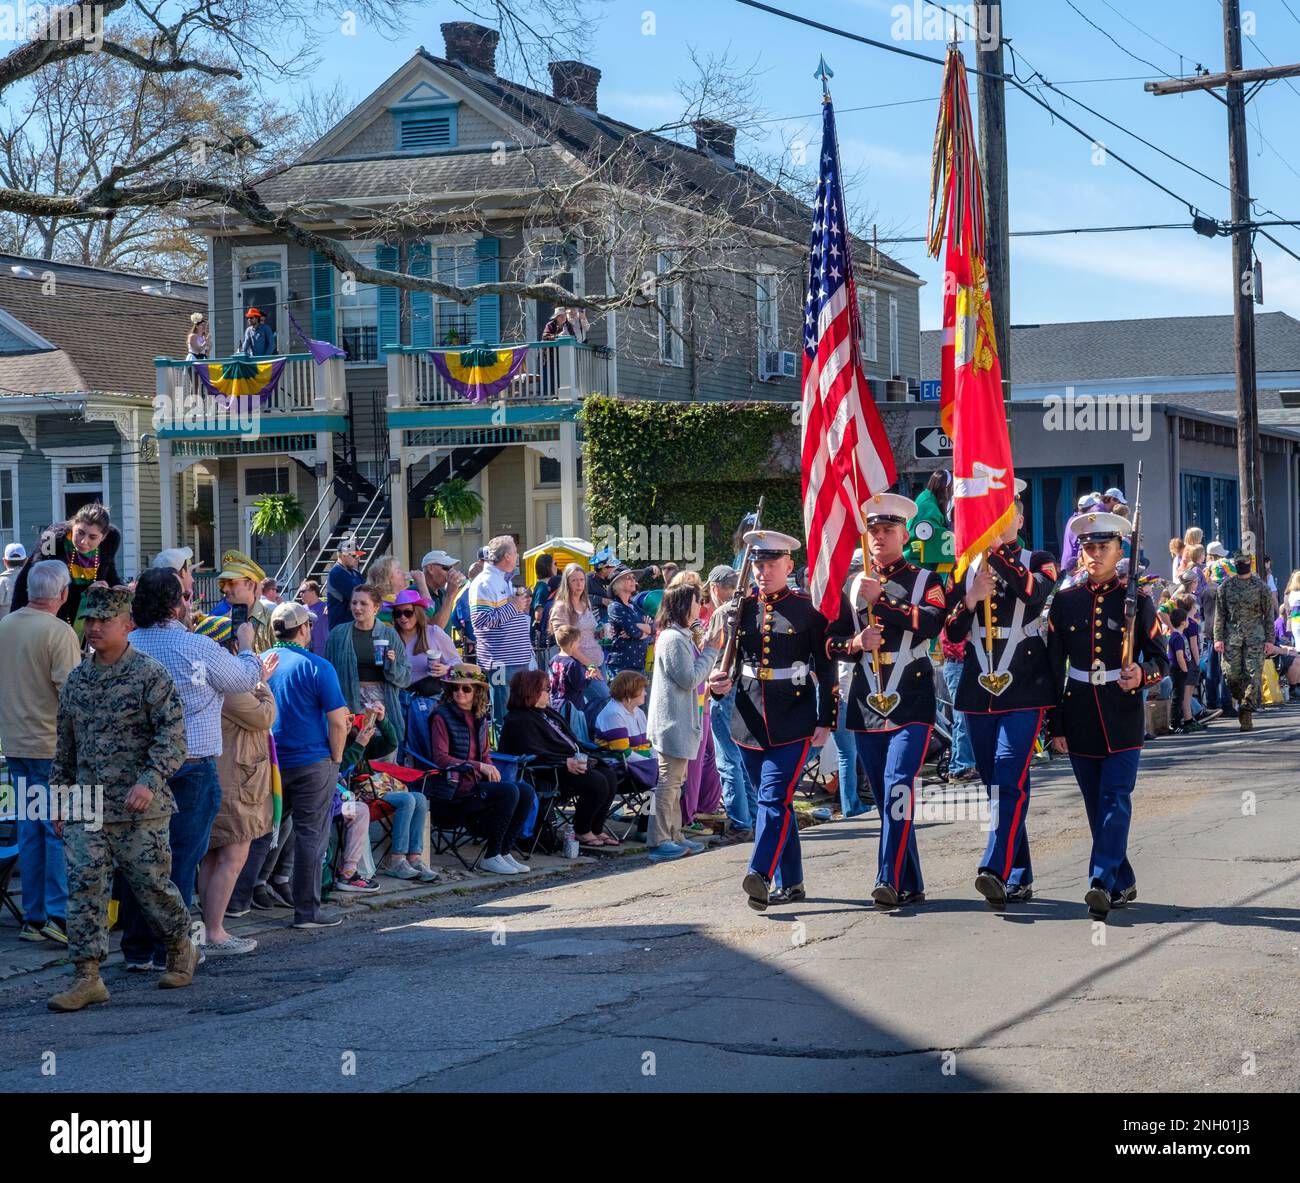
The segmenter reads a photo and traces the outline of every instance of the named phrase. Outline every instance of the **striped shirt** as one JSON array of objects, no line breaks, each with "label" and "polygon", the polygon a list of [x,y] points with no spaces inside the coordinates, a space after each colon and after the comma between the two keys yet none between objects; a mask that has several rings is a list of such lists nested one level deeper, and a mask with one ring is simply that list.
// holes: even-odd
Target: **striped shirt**
[{"label": "striped shirt", "polygon": [[485,670],[508,665],[531,666],[534,657],[530,636],[530,617],[527,610],[521,613],[515,605],[510,577],[493,564],[486,564],[470,585],[469,597],[478,663]]},{"label": "striped shirt", "polygon": [[161,663],[173,679],[183,706],[186,737],[189,758],[214,757],[222,754],[221,712],[225,694],[252,691],[261,679],[260,660],[251,651],[234,657],[209,637],[189,632],[178,621],[168,621],[159,625],[134,629],[130,634],[130,645]]}]

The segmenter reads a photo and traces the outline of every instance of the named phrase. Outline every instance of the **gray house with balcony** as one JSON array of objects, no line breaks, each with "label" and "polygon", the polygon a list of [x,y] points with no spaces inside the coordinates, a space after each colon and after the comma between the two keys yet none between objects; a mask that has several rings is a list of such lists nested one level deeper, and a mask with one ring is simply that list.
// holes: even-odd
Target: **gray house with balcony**
[{"label": "gray house with balcony", "polygon": [[[162,431],[163,470],[174,494],[163,515],[171,522],[183,511],[180,475],[197,465],[213,475],[217,489],[219,543],[249,549],[265,566],[295,578],[324,562],[324,552],[344,533],[357,533],[373,552],[390,549],[406,562],[439,545],[469,561],[488,537],[512,533],[524,549],[551,537],[587,534],[582,471],[581,401],[594,392],[641,400],[799,400],[803,279],[811,211],[793,196],[769,186],[764,200],[737,217],[756,245],[754,276],[714,292],[706,319],[692,280],[657,284],[651,306],[593,316],[586,341],[540,338],[553,309],[532,299],[488,295],[467,306],[431,295],[354,282],[319,255],[246,223],[228,209],[199,211],[192,224],[208,238],[210,304],[216,355],[227,357],[238,347],[247,308],[263,311],[286,361],[284,379],[262,412],[256,436],[205,426]],[[618,260],[600,252],[590,225],[546,225],[528,211],[541,192],[580,178],[585,164],[640,136],[677,184],[705,201],[727,202],[763,181],[734,156],[735,130],[712,120],[698,123],[693,146],[646,133],[599,112],[599,70],[580,62],[551,62],[552,93],[517,84],[495,73],[496,32],[465,22],[443,24],[444,57],[419,50],[300,158],[258,180],[261,200],[379,267],[461,283],[550,277],[580,295],[612,292]],[[880,401],[905,401],[920,379],[919,287],[914,272],[858,246],[860,315],[867,372]],[[431,362],[429,350],[456,350],[469,344],[527,346],[525,366],[495,402],[471,403],[449,386]],[[295,492],[312,515],[302,540],[258,540],[247,529],[253,500],[263,492]],[[449,528],[424,516],[424,499],[450,476],[465,479],[484,498],[481,519]],[[346,356],[313,365],[295,323],[312,338],[338,344]],[[183,381],[183,361],[158,358],[159,391]]]}]

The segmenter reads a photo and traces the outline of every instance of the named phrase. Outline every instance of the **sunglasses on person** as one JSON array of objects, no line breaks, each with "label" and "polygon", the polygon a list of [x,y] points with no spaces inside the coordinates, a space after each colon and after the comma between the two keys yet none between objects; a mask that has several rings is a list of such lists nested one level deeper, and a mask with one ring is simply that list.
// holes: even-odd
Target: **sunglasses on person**
[{"label": "sunglasses on person", "polygon": [[465,694],[472,694],[474,691],[474,687],[466,685],[456,685],[451,688],[452,695]]},{"label": "sunglasses on person", "polygon": [[394,618],[403,617],[414,617],[417,611],[413,608],[397,608],[393,610],[392,614]]}]

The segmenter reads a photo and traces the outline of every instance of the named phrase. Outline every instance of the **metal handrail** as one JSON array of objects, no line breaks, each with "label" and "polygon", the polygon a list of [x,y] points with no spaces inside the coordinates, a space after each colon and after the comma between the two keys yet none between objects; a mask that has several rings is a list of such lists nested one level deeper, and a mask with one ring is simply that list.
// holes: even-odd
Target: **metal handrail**
[{"label": "metal handrail", "polygon": [[[378,526],[383,507],[386,503],[385,488],[386,482],[381,482],[354,527],[353,536],[357,543],[366,553],[361,568],[365,572],[375,557],[373,549],[369,544],[372,534]],[[373,522],[367,522],[373,508],[375,510]]]},{"label": "metal handrail", "polygon": [[158,356],[153,359],[153,363],[156,368],[189,367],[199,364],[210,365],[221,365],[252,362],[259,364],[263,364],[280,360],[291,361],[312,359],[312,354],[306,352],[266,355],[236,354],[231,356],[218,358],[205,358],[197,361]]},{"label": "metal handrail", "polygon": [[[318,536],[322,523],[327,523],[333,508],[332,504],[326,511],[326,518],[318,520],[318,515],[327,502],[337,499],[332,482],[327,487],[301,529],[290,545],[288,553],[276,573],[276,582],[279,587],[286,588],[290,581],[288,575],[293,575],[292,582],[296,583],[304,567],[308,567],[308,556],[317,554],[320,549],[319,542],[311,547],[302,544],[309,533]],[[294,554],[298,554],[298,559],[294,560]]]}]

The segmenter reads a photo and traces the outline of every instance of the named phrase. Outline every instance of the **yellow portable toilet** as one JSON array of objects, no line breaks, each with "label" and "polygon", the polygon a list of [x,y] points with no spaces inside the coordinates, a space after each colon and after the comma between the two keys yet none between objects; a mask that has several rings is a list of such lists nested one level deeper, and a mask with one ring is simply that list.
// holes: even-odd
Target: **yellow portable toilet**
[{"label": "yellow portable toilet", "polygon": [[536,582],[536,559],[545,554],[553,555],[557,574],[561,573],[565,565],[574,561],[586,570],[590,570],[590,561],[595,549],[589,541],[573,538],[552,538],[526,551],[522,554],[524,576],[527,586],[532,587]]}]

